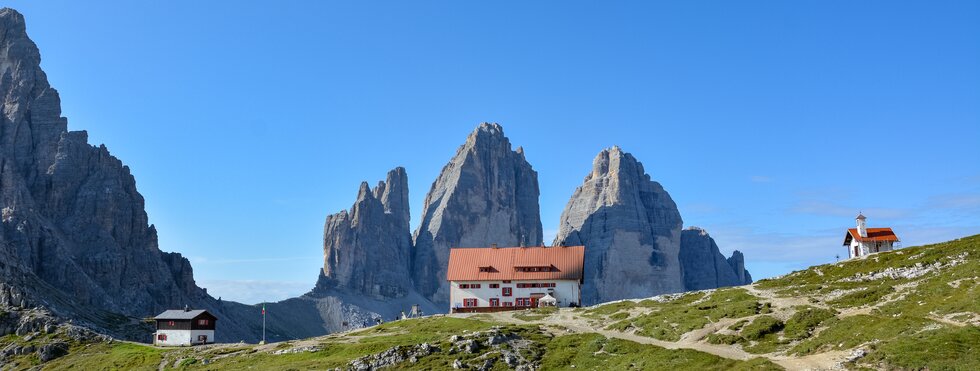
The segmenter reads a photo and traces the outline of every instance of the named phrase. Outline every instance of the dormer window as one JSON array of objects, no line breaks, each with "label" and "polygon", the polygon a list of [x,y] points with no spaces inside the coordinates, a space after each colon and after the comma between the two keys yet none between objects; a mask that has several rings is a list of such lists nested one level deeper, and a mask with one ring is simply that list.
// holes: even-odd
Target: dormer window
[{"label": "dormer window", "polygon": [[554,272],[558,271],[557,268],[552,265],[550,266],[518,266],[514,268],[518,272]]}]

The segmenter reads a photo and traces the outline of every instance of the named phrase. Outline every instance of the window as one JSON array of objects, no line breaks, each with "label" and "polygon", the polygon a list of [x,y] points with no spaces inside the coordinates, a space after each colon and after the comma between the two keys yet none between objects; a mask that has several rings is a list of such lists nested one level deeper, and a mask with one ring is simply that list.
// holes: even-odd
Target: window
[{"label": "window", "polygon": [[157,336],[157,340],[160,341],[166,341],[167,339],[167,335],[165,334],[158,334]]},{"label": "window", "polygon": [[476,307],[477,305],[477,299],[463,299],[463,306],[466,307]]},{"label": "window", "polygon": [[508,287],[504,287],[503,289],[502,287],[502,296],[511,296],[512,294],[512,288]]},{"label": "window", "polygon": [[198,337],[198,341],[201,342],[207,342],[207,336],[205,335],[199,335]]},{"label": "window", "polygon": [[504,280],[503,283],[511,283],[511,280]]},{"label": "window", "polygon": [[498,288],[501,286],[498,284],[489,284],[489,288]]},{"label": "window", "polygon": [[168,324],[168,326],[175,326],[175,321],[169,321]]},{"label": "window", "polygon": [[497,298],[493,298],[489,299],[489,305],[492,307],[499,307],[500,305],[499,299]]},{"label": "window", "polygon": [[496,270],[491,266],[482,266],[478,268],[480,272],[495,272]]},{"label": "window", "polygon": [[530,298],[517,298],[516,301],[517,306],[520,307],[526,307],[530,306]]},{"label": "window", "polygon": [[509,302],[504,302],[503,305],[505,307],[511,307],[513,306],[513,302],[511,302],[507,301]]},{"label": "window", "polygon": [[459,284],[459,288],[462,289],[467,289],[471,286],[468,284]]},{"label": "window", "polygon": [[515,286],[518,288],[525,288],[527,284],[521,283],[519,283]]},{"label": "window", "polygon": [[481,288],[481,284],[472,284],[471,283],[470,288],[475,289],[477,289]]},{"label": "window", "polygon": [[199,319],[197,322],[198,325],[202,326],[206,326],[209,324],[209,320],[207,319]]}]

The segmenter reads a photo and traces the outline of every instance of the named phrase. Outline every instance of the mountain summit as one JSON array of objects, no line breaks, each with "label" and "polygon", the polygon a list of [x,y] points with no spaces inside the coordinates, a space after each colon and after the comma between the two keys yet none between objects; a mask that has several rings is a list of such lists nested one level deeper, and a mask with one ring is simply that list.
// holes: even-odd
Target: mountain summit
[{"label": "mountain summit", "polygon": [[[591,171],[573,194],[561,216],[559,228],[554,244],[561,246],[586,245],[586,274],[582,295],[584,303],[591,304],[615,300],[750,283],[745,277],[747,273],[737,273],[731,268],[707,233],[682,234],[682,218],[675,203],[662,185],[651,179],[640,162],[632,155],[615,146],[600,152],[595,158]],[[721,265],[715,263],[716,256],[720,258]]]},{"label": "mountain summit", "polygon": [[449,251],[450,247],[484,247],[493,244],[500,246],[537,246],[542,244],[542,227],[540,219],[537,173],[525,159],[522,147],[512,151],[509,139],[504,135],[502,127],[495,123],[483,123],[474,130],[435,180],[425,199],[421,223],[414,236],[413,273],[416,286],[423,295],[438,303],[447,303],[449,295],[446,279]]}]

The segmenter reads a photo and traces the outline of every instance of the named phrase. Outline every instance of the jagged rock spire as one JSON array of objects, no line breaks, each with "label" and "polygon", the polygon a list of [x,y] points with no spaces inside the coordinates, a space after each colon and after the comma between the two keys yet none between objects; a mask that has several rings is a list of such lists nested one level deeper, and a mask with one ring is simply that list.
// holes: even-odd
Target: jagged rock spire
[{"label": "jagged rock spire", "polygon": [[542,230],[539,211],[537,174],[526,160],[522,148],[515,152],[499,124],[482,123],[472,132],[435,181],[425,199],[421,223],[414,236],[413,273],[416,285],[421,293],[436,302],[445,303],[448,299],[448,286],[445,280],[449,247],[479,247],[494,244],[501,246],[542,245]]},{"label": "jagged rock spire", "polygon": [[399,167],[388,172],[386,181],[380,183],[372,190],[366,181],[361,183],[356,201],[349,211],[345,210],[327,217],[323,237],[324,261],[321,277],[317,285],[317,292],[332,288],[353,293],[387,297],[402,297],[411,290],[411,276],[409,272],[411,247],[411,238],[409,226],[410,214],[408,200],[407,175],[404,168]]}]

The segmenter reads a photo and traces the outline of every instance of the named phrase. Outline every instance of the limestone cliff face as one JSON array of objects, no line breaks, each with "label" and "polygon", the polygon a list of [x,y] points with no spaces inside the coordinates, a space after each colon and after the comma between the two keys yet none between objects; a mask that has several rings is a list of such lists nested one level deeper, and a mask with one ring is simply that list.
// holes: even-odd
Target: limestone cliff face
[{"label": "limestone cliff face", "polygon": [[73,296],[80,304],[96,306],[118,312],[144,315],[179,302],[193,302],[205,296],[194,284],[189,264],[178,254],[164,254],[158,249],[156,231],[148,222],[142,196],[137,192],[134,179],[129,170],[103,146],[94,147],[88,143],[86,131],[67,131],[67,120],[61,114],[59,93],[49,85],[45,74],[39,67],[40,55],[36,45],[27,37],[24,18],[11,8],[0,11],[0,92],[3,102],[0,118],[0,207],[3,215],[0,236],[5,264],[26,274],[32,274],[58,289]]},{"label": "limestone cliff face", "polygon": [[399,167],[389,172],[386,181],[380,182],[372,191],[366,183],[362,183],[356,201],[350,210],[328,216],[324,228],[324,258],[323,275],[317,286],[318,290],[332,288],[381,297],[402,297],[412,288],[410,270],[412,242],[410,228],[407,176],[404,168]]},{"label": "limestone cliff face", "polygon": [[651,180],[640,163],[633,156],[616,147],[599,152],[593,163],[593,168],[580,187],[576,189],[561,216],[559,230],[554,245],[586,245],[585,280],[582,291],[584,305],[627,298],[646,297],[659,294],[684,291],[678,254],[680,249],[682,219],[673,200],[660,184]]},{"label": "limestone cliff face", "polygon": [[448,285],[445,280],[450,247],[481,247],[496,244],[500,246],[541,245],[543,237],[538,204],[539,192],[536,173],[525,159],[522,147],[512,151],[510,142],[499,125],[484,123],[474,130],[436,179],[426,197],[421,222],[414,235],[413,273],[416,286],[421,293],[435,302],[444,303],[448,301]]},{"label": "limestone cliff face", "polygon": [[748,273],[744,268],[744,264],[741,252],[735,251],[732,257],[727,259],[722,255],[716,243],[705,230],[695,227],[691,227],[682,231],[680,252],[679,259],[681,263],[685,290],[699,290],[730,286],[736,286],[751,283],[751,278],[746,279]]},{"label": "limestone cliff face", "polygon": [[[128,167],[112,155],[104,145],[94,146],[88,143],[86,131],[68,131],[66,118],[62,117],[58,92],[50,86],[41,68],[39,48],[28,38],[24,17],[13,9],[0,9],[0,189],[0,305],[9,310],[39,306],[47,307],[58,316],[70,318],[114,336],[146,341],[148,336],[138,319],[186,305],[211,310],[222,320],[217,323],[218,341],[256,340],[260,335],[254,329],[261,324],[257,308],[236,303],[215,300],[195,284],[190,262],[178,253],[164,253],[158,247],[156,229],[148,223],[143,200]],[[131,317],[130,324],[121,323],[118,314]]]}]

